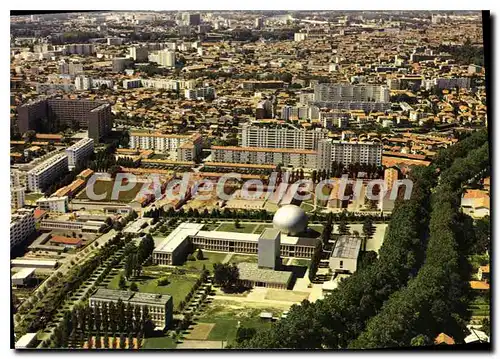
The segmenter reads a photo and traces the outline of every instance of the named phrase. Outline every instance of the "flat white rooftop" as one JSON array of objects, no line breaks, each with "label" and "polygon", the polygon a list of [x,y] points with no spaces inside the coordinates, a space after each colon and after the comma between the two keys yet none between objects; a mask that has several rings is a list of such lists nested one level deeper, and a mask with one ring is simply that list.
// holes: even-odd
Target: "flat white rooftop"
[{"label": "flat white rooftop", "polygon": [[172,253],[188,236],[192,236],[199,232],[203,228],[203,224],[191,223],[182,223],[163,240],[155,250],[155,252],[159,252]]}]

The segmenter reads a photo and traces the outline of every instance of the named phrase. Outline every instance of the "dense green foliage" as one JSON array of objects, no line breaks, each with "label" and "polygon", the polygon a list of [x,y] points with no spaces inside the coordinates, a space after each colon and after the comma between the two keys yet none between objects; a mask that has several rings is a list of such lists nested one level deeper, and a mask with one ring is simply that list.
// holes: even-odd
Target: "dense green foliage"
[{"label": "dense green foliage", "polygon": [[458,340],[462,338],[465,325],[463,318],[467,317],[466,302],[468,294],[467,271],[461,252],[461,238],[462,228],[459,218],[459,208],[462,183],[475,176],[487,167],[489,163],[488,142],[481,147],[470,152],[466,158],[457,158],[452,166],[441,174],[439,183],[432,196],[432,214],[430,222],[430,237],[426,253],[426,261],[415,279],[410,280],[407,287],[396,293],[385,304],[379,314],[370,320],[365,331],[350,345],[355,348],[367,348],[405,346],[409,345],[413,338],[421,334],[433,338],[442,331]]}]

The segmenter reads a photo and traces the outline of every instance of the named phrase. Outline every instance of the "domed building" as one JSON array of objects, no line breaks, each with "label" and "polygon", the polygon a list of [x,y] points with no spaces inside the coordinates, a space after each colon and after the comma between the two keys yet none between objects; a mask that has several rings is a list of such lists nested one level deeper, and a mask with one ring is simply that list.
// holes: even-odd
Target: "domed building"
[{"label": "domed building", "polygon": [[308,218],[306,214],[303,209],[298,206],[289,204],[282,207],[277,210],[273,218],[273,224],[274,228],[280,231],[284,234],[289,235],[296,235],[305,231],[307,227]]}]

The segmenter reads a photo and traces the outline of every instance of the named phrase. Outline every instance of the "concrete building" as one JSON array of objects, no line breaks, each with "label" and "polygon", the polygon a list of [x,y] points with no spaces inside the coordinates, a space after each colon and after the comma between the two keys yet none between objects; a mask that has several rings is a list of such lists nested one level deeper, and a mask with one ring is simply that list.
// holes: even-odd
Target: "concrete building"
[{"label": "concrete building", "polygon": [[10,184],[11,204],[11,208],[18,209],[24,207],[25,201],[25,187],[21,185],[20,176],[19,171],[14,169],[10,173]]},{"label": "concrete building", "polygon": [[160,152],[167,152],[176,151],[178,158],[182,158],[192,160],[197,159],[201,153],[202,147],[202,136],[198,133],[190,135],[163,134],[159,133],[130,132],[129,147],[135,149],[151,149]]},{"label": "concrete building", "polygon": [[81,128],[88,129],[89,137],[97,141],[112,129],[112,118],[111,107],[109,103],[101,101],[64,99],[40,99],[36,101],[21,105],[17,108],[18,112],[18,128],[20,133],[24,133],[30,130],[34,130],[38,132],[57,131],[53,124],[65,125],[71,128],[76,121]]},{"label": "concrete building", "polygon": [[57,197],[41,198],[36,201],[37,207],[48,212],[65,213],[68,211],[68,207],[69,201],[67,196],[62,197]]},{"label": "concrete building", "polygon": [[98,233],[102,231],[106,226],[105,222],[100,221],[96,221],[88,220],[90,221],[67,220],[62,220],[49,218],[41,221],[40,224],[40,230],[63,230],[80,231],[90,233]]},{"label": "concrete building", "polygon": [[173,315],[173,299],[171,296],[163,294],[145,293],[139,293],[135,292],[100,288],[93,293],[89,299],[89,305],[92,309],[97,306],[101,308],[104,303],[108,304],[112,302],[116,305],[120,299],[126,307],[129,303],[133,309],[138,308],[141,310],[141,316],[146,307],[148,309],[149,315],[154,325],[162,330],[171,326]]},{"label": "concrete building", "polygon": [[316,166],[318,156],[316,151],[310,150],[303,150],[283,148],[270,148],[248,147],[224,146],[211,146],[212,160],[215,162],[241,163],[256,164],[272,164],[276,165],[280,164],[286,166],[310,168],[315,168]]},{"label": "concrete building", "polygon": [[34,211],[33,209],[26,209],[22,208],[17,210],[11,217],[10,224],[10,247],[12,248],[23,242],[25,240],[36,230],[35,226]]},{"label": "concrete building", "polygon": [[291,271],[280,271],[268,268],[261,268],[255,263],[248,263],[245,262],[237,264],[239,275],[238,283],[243,286],[251,288],[254,287],[262,287],[285,290],[289,287],[293,274]]},{"label": "concrete building", "polygon": [[28,333],[22,336],[15,344],[15,349],[18,350],[29,349],[33,349],[36,347],[36,343],[38,342],[37,338],[37,334],[36,332],[34,333]]},{"label": "concrete building", "polygon": [[126,79],[128,80],[123,80],[123,81],[122,85],[124,89],[128,89],[139,88],[142,86],[142,80],[140,79]]},{"label": "concrete building", "polygon": [[[159,265],[176,265],[181,264],[185,261],[187,247],[191,244],[204,250],[248,254],[259,254],[259,239],[262,235],[217,231],[206,231],[202,230],[204,224],[186,223],[181,223],[168,237],[154,239],[157,244],[153,252],[153,261]],[[280,252],[280,256],[288,257],[309,258],[313,255],[316,241],[314,238],[291,236],[280,233],[279,244]],[[263,258],[264,263],[270,264],[270,258]],[[276,259],[276,252],[271,255]]]},{"label": "concrete building", "polygon": [[213,100],[216,96],[214,87],[210,87],[206,86],[208,87],[202,87],[191,89],[185,89],[185,99],[192,100]]},{"label": "concrete building", "polygon": [[92,55],[96,53],[94,44],[66,44],[68,45],[64,45],[64,50],[66,54],[89,55]]},{"label": "concrete building", "polygon": [[181,25],[186,26],[196,26],[200,25],[201,21],[201,15],[198,13],[189,13],[185,12],[187,13],[183,13],[181,17]]},{"label": "concrete building", "polygon": [[318,152],[318,160],[317,165],[318,169],[330,169],[333,162],[341,163],[345,165],[357,163],[381,165],[382,161],[383,144],[375,142],[355,142],[337,141],[329,139],[328,140],[319,141]]},{"label": "concrete building", "polygon": [[147,62],[148,60],[149,51],[147,47],[137,46],[131,46],[133,47],[129,47],[129,57],[133,59],[134,61],[139,62]]},{"label": "concrete building", "polygon": [[384,111],[390,109],[389,95],[389,87],[382,85],[364,85],[342,84],[319,84],[314,87],[314,101],[310,103],[322,108],[371,111]]},{"label": "concrete building", "polygon": [[164,67],[168,67],[171,68],[175,67],[176,58],[175,53],[175,52],[168,49],[165,49],[149,55],[148,59],[150,60],[148,61],[154,62]]},{"label": "concrete building", "polygon": [[241,127],[241,141],[240,146],[245,147],[274,148],[301,149],[310,150],[316,150],[318,146],[318,141],[328,138],[328,130],[324,129],[316,129],[312,130],[298,129],[286,124],[272,127],[267,127],[256,125],[249,123],[244,123]]},{"label": "concrete building", "polygon": [[29,171],[28,170],[27,176],[28,190],[35,192],[42,192],[47,186],[51,184],[53,180],[57,178],[64,173],[68,171],[68,156],[65,154],[56,154],[38,165]]},{"label": "concrete building", "polygon": [[170,90],[179,91],[189,89],[194,89],[196,86],[196,80],[192,79],[193,80],[171,79],[141,79],[142,83],[142,87],[147,88],[163,89]]},{"label": "concrete building", "polygon": [[280,250],[280,230],[267,228],[259,237],[258,242],[258,268],[266,268],[270,269],[277,270],[281,267]]},{"label": "concrete building", "polygon": [[34,268],[24,268],[17,272],[13,275],[12,274],[11,281],[12,285],[18,287],[26,286],[33,277],[36,269]]},{"label": "concrete building", "polygon": [[340,273],[354,273],[357,268],[357,262],[361,247],[361,238],[354,236],[340,236],[335,243],[335,246],[329,259],[329,266],[333,272]]},{"label": "concrete building", "polygon": [[74,144],[66,149],[65,152],[68,157],[68,166],[70,170],[81,165],[93,154],[94,150],[94,140],[90,138],[84,138]]}]

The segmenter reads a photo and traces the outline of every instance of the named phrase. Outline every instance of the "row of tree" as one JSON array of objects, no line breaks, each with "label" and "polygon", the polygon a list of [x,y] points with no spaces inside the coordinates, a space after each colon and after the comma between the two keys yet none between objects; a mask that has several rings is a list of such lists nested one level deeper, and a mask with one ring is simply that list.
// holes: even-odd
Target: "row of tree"
[{"label": "row of tree", "polygon": [[114,338],[119,334],[123,336],[135,337],[150,336],[154,329],[154,326],[151,320],[148,308],[146,307],[142,310],[139,306],[132,307],[128,302],[126,306],[120,298],[116,304],[112,302],[108,303],[102,303],[93,307],[87,306],[80,306],[76,307],[70,312],[66,312],[60,326],[55,329],[53,342],[51,346],[57,348],[77,347],[83,345],[84,341],[95,337],[95,345],[98,349],[101,343],[100,336],[104,333],[104,345],[109,344],[109,337],[111,333]]},{"label": "row of tree", "polygon": [[451,167],[441,174],[439,183],[432,195],[432,213],[430,221],[430,234],[426,254],[426,261],[416,277],[408,283],[407,287],[399,291],[388,300],[378,315],[370,320],[365,331],[350,346],[354,348],[366,348],[404,346],[430,343],[439,333],[444,332],[459,342],[464,337],[465,325],[468,319],[467,303],[470,289],[468,283],[469,273],[465,258],[469,248],[463,245],[466,243],[467,223],[462,220],[459,212],[462,184],[489,166],[489,152],[488,143],[484,143],[481,147],[471,151],[467,157],[456,159]]}]

